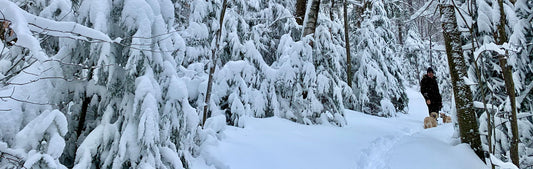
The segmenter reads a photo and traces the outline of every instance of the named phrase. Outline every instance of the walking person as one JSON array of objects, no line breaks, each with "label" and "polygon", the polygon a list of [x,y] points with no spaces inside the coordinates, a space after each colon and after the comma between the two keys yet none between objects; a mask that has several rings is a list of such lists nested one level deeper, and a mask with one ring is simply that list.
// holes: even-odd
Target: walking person
[{"label": "walking person", "polygon": [[427,74],[424,75],[420,83],[420,90],[424,98],[425,98],[426,104],[428,107],[429,113],[431,117],[431,112],[435,112],[438,114],[440,110],[442,107],[442,98],[439,89],[437,81],[437,77],[434,75],[434,71],[430,66],[427,70]]}]

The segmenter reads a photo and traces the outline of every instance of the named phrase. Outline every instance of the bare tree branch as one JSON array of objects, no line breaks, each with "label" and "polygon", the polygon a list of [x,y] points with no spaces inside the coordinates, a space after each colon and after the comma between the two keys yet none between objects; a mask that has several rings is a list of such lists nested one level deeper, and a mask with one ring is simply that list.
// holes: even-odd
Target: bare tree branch
[{"label": "bare tree branch", "polygon": [[23,158],[13,154],[5,152],[0,151],[0,161],[3,157],[4,160],[5,158],[7,162],[12,164],[13,165],[17,166],[17,168],[21,168],[26,169],[25,165],[24,167],[25,160],[24,162]]},{"label": "bare tree branch", "polygon": [[40,105],[48,105],[57,106],[57,105],[49,103],[41,103],[30,101],[20,99],[13,97],[14,91],[15,93],[15,88],[13,88],[12,93],[8,96],[0,96],[0,100],[1,99],[5,101],[5,99],[9,99],[14,100],[20,102],[31,104]]}]

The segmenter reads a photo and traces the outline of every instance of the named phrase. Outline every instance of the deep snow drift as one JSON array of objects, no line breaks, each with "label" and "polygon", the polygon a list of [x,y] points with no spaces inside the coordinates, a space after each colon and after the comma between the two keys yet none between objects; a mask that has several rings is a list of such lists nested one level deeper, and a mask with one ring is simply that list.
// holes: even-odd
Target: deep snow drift
[{"label": "deep snow drift", "polygon": [[223,131],[221,139],[218,143],[206,146],[205,154],[210,154],[208,161],[212,161],[215,165],[235,169],[271,169],[276,168],[299,169],[322,169],[326,168],[339,169],[355,168],[360,169],[425,169],[429,168],[436,169],[477,169],[488,168],[466,144],[457,144],[457,139],[452,137],[454,132],[453,123],[442,124],[442,119],[439,119],[439,127],[423,130],[423,119],[427,114],[427,108],[421,95],[412,88],[407,91],[410,101],[410,110],[408,114],[392,118],[384,118],[366,115],[359,112],[346,110],[346,119],[349,124],[345,127],[339,127],[319,125],[318,126],[297,124],[280,118],[249,119],[245,128],[228,127]]}]

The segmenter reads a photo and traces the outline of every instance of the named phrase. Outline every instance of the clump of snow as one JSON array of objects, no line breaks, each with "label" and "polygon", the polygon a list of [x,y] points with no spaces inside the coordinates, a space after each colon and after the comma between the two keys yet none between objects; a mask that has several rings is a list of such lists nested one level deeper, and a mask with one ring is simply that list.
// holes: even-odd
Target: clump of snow
[{"label": "clump of snow", "polygon": [[57,110],[51,111],[46,111],[42,113],[37,117],[29,123],[16,135],[15,139],[16,147],[21,148],[28,150],[36,149],[41,140],[43,139],[45,134],[49,136],[51,140],[48,141],[56,141],[49,143],[48,150],[50,152],[55,152],[56,158],[58,158],[61,153],[64,146],[64,140],[55,138],[64,136],[68,130],[67,127],[67,122],[66,118],[62,113]]},{"label": "clump of snow", "polygon": [[504,162],[502,161],[498,158],[491,154],[490,157],[490,159],[495,166],[501,169],[518,169],[518,167],[511,162]]},{"label": "clump of snow", "polygon": [[50,111],[46,110],[26,125],[15,137],[14,145],[10,148],[7,144],[0,142],[0,153],[8,153],[11,155],[15,155],[22,162],[24,167],[29,168],[33,168],[34,166],[56,168],[67,168],[59,162],[59,158],[63,152],[65,145],[65,140],[63,139],[68,129],[66,117],[61,112],[57,110]]},{"label": "clump of snow", "polygon": [[221,133],[225,130],[226,126],[226,117],[223,115],[219,115],[211,117],[210,118],[206,120],[205,129],[209,129],[216,133]]},{"label": "clump of snow", "polygon": [[396,111],[396,109],[392,103],[389,99],[383,99],[380,101],[381,109],[383,110],[383,114],[380,116],[383,116],[387,114],[388,112],[392,112]]}]

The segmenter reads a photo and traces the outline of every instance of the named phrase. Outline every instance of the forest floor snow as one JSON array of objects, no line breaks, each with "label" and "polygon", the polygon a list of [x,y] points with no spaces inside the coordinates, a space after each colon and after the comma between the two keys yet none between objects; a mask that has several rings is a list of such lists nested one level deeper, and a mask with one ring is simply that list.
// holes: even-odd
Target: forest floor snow
[{"label": "forest floor snow", "polygon": [[279,118],[253,118],[248,120],[245,128],[228,127],[223,131],[223,135],[217,144],[205,146],[205,153],[209,154],[207,161],[216,161],[217,168],[246,169],[392,169],[475,169],[488,168],[466,144],[457,144],[457,139],[453,139],[454,129],[452,123],[443,124],[439,117],[439,125],[435,128],[423,129],[423,119],[428,115],[424,100],[420,93],[413,89],[408,89],[407,93],[410,100],[409,105],[409,113],[390,118],[375,117],[358,112],[346,110],[347,126],[341,127],[322,125],[303,125]]}]

